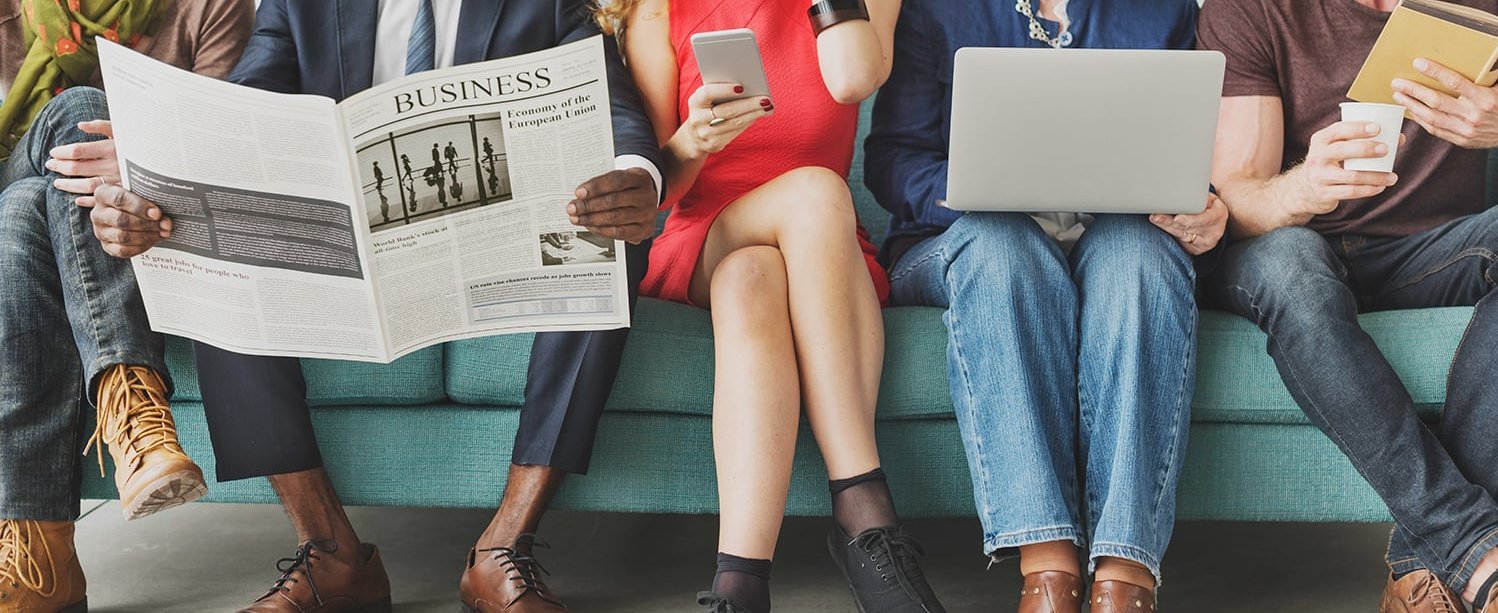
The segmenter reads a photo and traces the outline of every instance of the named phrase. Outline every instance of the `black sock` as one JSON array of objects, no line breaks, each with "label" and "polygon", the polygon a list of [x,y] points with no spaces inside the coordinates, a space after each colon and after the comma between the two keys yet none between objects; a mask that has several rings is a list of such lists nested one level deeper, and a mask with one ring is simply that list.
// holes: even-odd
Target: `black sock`
[{"label": "black sock", "polygon": [[1398,581],[1416,571],[1397,572],[1391,570],[1391,574],[1393,581]]},{"label": "black sock", "polygon": [[748,559],[720,552],[717,555],[717,570],[713,583],[712,592],[748,608],[754,613],[769,613],[771,604],[769,586],[770,573],[772,565],[771,560]]},{"label": "black sock", "polygon": [[850,537],[855,537],[868,530],[876,528],[897,528],[898,520],[885,475],[881,469],[877,468],[870,472],[847,479],[829,481],[834,519],[842,530]]},{"label": "black sock", "polygon": [[[1498,585],[1498,572],[1495,572],[1485,581],[1477,591],[1473,606],[1475,611],[1483,612],[1483,606],[1488,604],[1489,599],[1493,589]],[[1485,613],[1494,613],[1492,612],[1484,612]]]}]

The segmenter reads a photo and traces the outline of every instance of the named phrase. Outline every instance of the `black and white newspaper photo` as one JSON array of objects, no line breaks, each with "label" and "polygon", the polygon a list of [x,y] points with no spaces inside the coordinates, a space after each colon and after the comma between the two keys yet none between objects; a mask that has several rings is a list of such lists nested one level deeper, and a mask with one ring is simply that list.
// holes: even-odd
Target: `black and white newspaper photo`
[{"label": "black and white newspaper photo", "polygon": [[172,237],[133,261],[153,329],[246,354],[388,362],[417,349],[446,341],[517,332],[612,329],[629,326],[623,246],[571,225],[564,210],[578,185],[615,167],[602,38],[596,38],[533,54],[423,73],[374,88],[343,101],[266,92],[197,76],[101,40],[101,56],[125,187],[159,205],[174,223]]}]

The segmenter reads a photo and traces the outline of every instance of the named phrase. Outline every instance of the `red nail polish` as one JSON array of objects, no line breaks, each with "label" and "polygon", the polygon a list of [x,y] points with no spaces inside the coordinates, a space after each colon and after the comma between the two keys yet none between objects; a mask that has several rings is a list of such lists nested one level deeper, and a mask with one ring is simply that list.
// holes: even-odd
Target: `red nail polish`
[{"label": "red nail polish", "polygon": [[773,112],[776,108],[772,105],[768,105],[770,106],[765,107],[765,111],[768,112]]},{"label": "red nail polish", "polygon": [[734,91],[737,94],[741,94],[745,91],[743,86],[735,86]]},{"label": "red nail polish", "polygon": [[771,108],[772,104],[770,100],[766,99],[762,99],[760,102],[760,106],[767,108]]}]

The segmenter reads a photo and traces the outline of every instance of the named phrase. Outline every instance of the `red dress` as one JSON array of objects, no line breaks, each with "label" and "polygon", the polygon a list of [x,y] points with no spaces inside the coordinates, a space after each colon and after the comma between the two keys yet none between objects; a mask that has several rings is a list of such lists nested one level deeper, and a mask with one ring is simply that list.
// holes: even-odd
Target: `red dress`
[{"label": "red dress", "polygon": [[[643,295],[690,304],[689,287],[710,227],[726,207],[750,191],[796,168],[825,167],[847,178],[852,159],[858,119],[858,105],[840,105],[831,97],[821,76],[815,38],[806,14],[807,0],[692,0],[673,2],[669,10],[671,37],[679,68],[679,123],[689,116],[688,99],[703,84],[689,39],[693,33],[742,28],[754,30],[761,50],[776,113],[757,122],[721,152],[708,157],[692,189],[682,197],[668,217],[663,233],[655,239],[650,255],[650,268],[640,290]],[[886,301],[890,290],[887,274],[875,259],[876,249],[869,241],[867,232],[860,227],[857,236],[881,303]]]}]

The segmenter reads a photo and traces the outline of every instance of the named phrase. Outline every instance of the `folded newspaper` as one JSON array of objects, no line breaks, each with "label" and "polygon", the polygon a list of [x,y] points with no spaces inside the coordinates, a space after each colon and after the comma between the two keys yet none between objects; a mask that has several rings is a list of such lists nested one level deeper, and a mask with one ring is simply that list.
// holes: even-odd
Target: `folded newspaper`
[{"label": "folded newspaper", "polygon": [[572,226],[564,210],[578,185],[615,167],[604,42],[597,37],[542,52],[414,75],[337,102],[326,98],[272,93],[194,75],[101,39],[100,55],[125,187],[159,205],[174,222],[172,237],[133,262],[153,329],[240,353],[387,362],[421,348],[452,340],[518,332],[614,329],[629,326],[624,245]]}]

